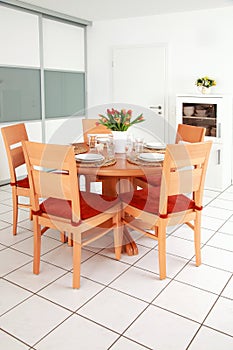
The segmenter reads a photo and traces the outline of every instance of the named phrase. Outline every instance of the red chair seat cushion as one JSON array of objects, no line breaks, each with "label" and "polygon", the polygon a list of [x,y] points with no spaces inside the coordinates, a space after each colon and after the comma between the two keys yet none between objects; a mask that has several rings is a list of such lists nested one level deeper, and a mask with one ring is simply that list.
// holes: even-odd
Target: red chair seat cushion
[{"label": "red chair seat cushion", "polygon": [[156,186],[154,187],[160,186],[161,182],[161,174],[156,174],[158,175],[151,175],[138,177],[138,179],[153,186]]},{"label": "red chair seat cushion", "polygon": [[17,180],[16,185],[18,187],[29,188],[29,181],[28,177],[26,177],[20,180]]},{"label": "red chair seat cushion", "polygon": [[[159,215],[159,205],[160,191],[160,187],[150,187],[152,188],[139,190],[132,192],[124,193],[120,195],[120,199],[125,203],[129,204],[129,205],[152,214]],[[194,201],[183,195],[175,195],[169,197],[167,210],[167,214],[171,214],[171,213],[184,211],[190,209],[194,209],[195,205]]]},{"label": "red chair seat cushion", "polygon": [[[87,192],[80,192],[80,208],[81,220],[84,220],[90,218],[108,210],[120,201],[118,198],[105,196]],[[47,198],[40,206],[40,212],[71,220],[72,220],[72,214],[71,201],[68,201],[60,199],[52,198]]]}]

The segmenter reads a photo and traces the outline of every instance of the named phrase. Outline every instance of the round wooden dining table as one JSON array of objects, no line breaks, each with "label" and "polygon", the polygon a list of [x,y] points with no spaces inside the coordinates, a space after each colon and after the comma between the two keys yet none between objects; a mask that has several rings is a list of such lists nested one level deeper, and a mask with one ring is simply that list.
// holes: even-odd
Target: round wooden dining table
[{"label": "round wooden dining table", "polygon": [[[162,167],[160,163],[155,166],[151,166],[145,165],[135,164],[130,161],[128,161],[125,154],[116,153],[115,156],[116,161],[115,164],[104,166],[93,165],[82,163],[77,162],[77,171],[79,175],[91,176],[92,180],[95,179],[102,182],[102,194],[110,196],[116,196],[117,194],[130,191],[135,190],[133,179],[136,177],[152,175],[161,173]],[[134,255],[138,254],[138,249],[136,244],[132,238],[125,226],[124,228],[124,236],[123,247],[128,255]]]}]

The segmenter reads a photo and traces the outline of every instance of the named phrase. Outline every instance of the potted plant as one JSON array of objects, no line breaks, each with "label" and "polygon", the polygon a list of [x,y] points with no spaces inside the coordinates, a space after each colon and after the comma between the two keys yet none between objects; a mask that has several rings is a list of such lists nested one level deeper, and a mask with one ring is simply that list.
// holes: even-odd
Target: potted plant
[{"label": "potted plant", "polygon": [[132,119],[132,110],[121,109],[120,111],[117,110],[112,108],[111,110],[107,108],[106,115],[99,114],[100,119],[97,123],[97,125],[101,124],[105,126],[112,131],[115,145],[115,149],[116,153],[121,153],[125,152],[126,134],[127,131],[129,127],[135,124],[143,122],[144,120],[143,114],[141,114],[133,120]]},{"label": "potted plant", "polygon": [[207,76],[200,78],[197,79],[195,84],[197,85],[200,91],[204,94],[208,94],[210,91],[212,86],[216,86],[216,81],[214,79],[210,78]]}]

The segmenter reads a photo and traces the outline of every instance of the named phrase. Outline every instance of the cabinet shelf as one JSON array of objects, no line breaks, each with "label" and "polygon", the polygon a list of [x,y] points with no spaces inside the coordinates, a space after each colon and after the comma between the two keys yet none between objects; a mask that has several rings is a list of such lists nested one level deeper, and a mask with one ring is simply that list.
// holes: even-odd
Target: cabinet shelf
[{"label": "cabinet shelf", "polygon": [[193,116],[183,116],[183,119],[191,119],[204,120],[211,121],[209,120],[214,121],[217,119],[212,117],[207,117]]}]

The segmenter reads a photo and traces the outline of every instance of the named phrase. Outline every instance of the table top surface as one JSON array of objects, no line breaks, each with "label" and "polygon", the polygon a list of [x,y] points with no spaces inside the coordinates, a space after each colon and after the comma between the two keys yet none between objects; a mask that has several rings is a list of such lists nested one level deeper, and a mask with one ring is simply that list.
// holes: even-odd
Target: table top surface
[{"label": "table top surface", "polygon": [[146,166],[135,164],[133,164],[126,159],[126,155],[119,153],[115,153],[116,163],[112,165],[108,166],[90,166],[90,164],[86,165],[86,164],[77,162],[77,167],[79,175],[80,174],[88,175],[93,174],[100,176],[119,177],[134,177],[147,175],[154,174],[160,172],[162,167],[160,162],[155,166]]}]

